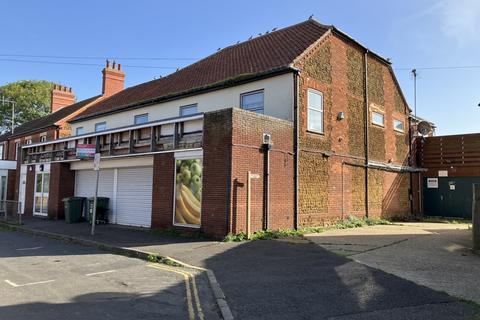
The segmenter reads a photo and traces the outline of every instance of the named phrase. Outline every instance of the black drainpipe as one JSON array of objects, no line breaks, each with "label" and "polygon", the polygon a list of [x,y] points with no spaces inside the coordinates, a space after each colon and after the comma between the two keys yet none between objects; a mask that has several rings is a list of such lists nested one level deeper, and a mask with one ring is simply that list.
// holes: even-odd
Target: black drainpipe
[{"label": "black drainpipe", "polygon": [[[411,120],[409,116],[408,118],[409,132],[409,153],[408,162],[410,167],[413,167],[412,146],[412,139]],[[413,176],[412,172],[409,173],[410,183],[410,190],[409,194],[410,200],[410,210],[412,216],[414,213],[414,208],[413,189]]]},{"label": "black drainpipe", "polygon": [[299,111],[298,113],[299,90],[298,86],[299,86],[298,80],[299,76],[299,72],[295,71],[293,74],[294,90],[294,99],[293,103],[294,113],[294,227],[296,231],[299,227],[298,222],[298,214],[299,210],[298,195],[298,174],[299,152]]},{"label": "black drainpipe", "polygon": [[365,90],[364,94],[365,106],[365,215],[367,219],[369,215],[369,199],[368,190],[369,180],[368,176],[369,156],[369,106],[368,83],[368,55],[369,51],[370,50],[366,49],[364,57],[364,84]]},{"label": "black drainpipe", "polygon": [[264,179],[264,210],[263,229],[268,231],[269,227],[269,185],[270,165],[270,161],[269,157],[271,146],[272,145],[268,143],[264,143],[266,144],[263,144],[264,158],[264,175],[263,173]]}]

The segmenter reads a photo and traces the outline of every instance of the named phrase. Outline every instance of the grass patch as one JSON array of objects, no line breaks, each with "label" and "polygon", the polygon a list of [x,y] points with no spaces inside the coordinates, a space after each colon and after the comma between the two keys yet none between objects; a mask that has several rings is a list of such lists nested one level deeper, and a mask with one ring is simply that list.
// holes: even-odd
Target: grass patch
[{"label": "grass patch", "polygon": [[[266,240],[288,238],[301,238],[304,234],[315,233],[320,233],[330,229],[345,229],[362,227],[366,226],[383,225],[389,225],[392,223],[387,220],[379,218],[360,218],[351,215],[346,219],[337,224],[327,228],[321,227],[308,227],[297,230],[290,229],[278,230],[264,230],[255,232],[251,235],[250,240]],[[245,232],[241,232],[237,234],[229,234],[222,240],[225,242],[239,242],[248,240]]]},{"label": "grass patch", "polygon": [[398,216],[392,218],[392,221],[399,222],[420,222],[435,223],[456,224],[466,224],[471,223],[471,220],[461,219],[455,218],[451,218],[435,216]]},{"label": "grass patch", "polygon": [[[283,230],[263,230],[252,233],[249,240],[266,240],[286,238],[300,238],[305,232],[302,228],[302,230],[285,229]],[[237,234],[229,234],[222,240],[225,242],[239,242],[247,240],[247,233],[241,232]]]},{"label": "grass patch", "polygon": [[170,259],[159,255],[151,254],[147,258],[149,262],[154,263],[159,263],[171,266],[178,267],[182,267],[182,265]]},{"label": "grass patch", "polygon": [[333,229],[345,229],[362,227],[366,226],[383,225],[390,225],[391,223],[390,221],[380,218],[359,218],[355,216],[351,215],[348,218],[337,224],[333,226]]}]

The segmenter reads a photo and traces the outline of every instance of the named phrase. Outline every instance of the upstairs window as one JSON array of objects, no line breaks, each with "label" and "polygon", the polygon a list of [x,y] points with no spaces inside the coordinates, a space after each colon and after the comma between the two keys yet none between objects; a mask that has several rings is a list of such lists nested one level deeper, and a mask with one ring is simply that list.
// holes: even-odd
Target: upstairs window
[{"label": "upstairs window", "polygon": [[41,137],[40,135],[40,142],[44,142],[47,141],[47,136],[46,135],[42,135]]},{"label": "upstairs window", "polygon": [[198,113],[198,108],[197,104],[190,104],[192,105],[188,105],[182,106],[180,108],[180,116],[186,116]]},{"label": "upstairs window", "polygon": [[96,123],[95,126],[95,132],[105,131],[107,127],[106,126],[106,122],[99,122],[101,123]]},{"label": "upstairs window", "polygon": [[396,119],[393,120],[394,130],[402,133],[404,132],[404,122],[400,120]]},{"label": "upstairs window", "polygon": [[19,148],[20,144],[21,143],[17,142],[15,144],[15,160],[19,159],[18,158]]},{"label": "upstairs window", "polygon": [[80,135],[84,134],[84,127],[77,127],[76,130],[76,135]]},{"label": "upstairs window", "polygon": [[32,139],[27,139],[26,142],[27,146],[28,145],[32,144]]},{"label": "upstairs window", "polygon": [[145,123],[149,122],[148,121],[148,113],[144,113],[146,114],[135,115],[134,120],[134,124],[137,125]]},{"label": "upstairs window", "polygon": [[371,120],[372,124],[377,125],[383,127],[385,126],[385,121],[384,114],[379,112],[372,111],[372,113]]},{"label": "upstairs window", "polygon": [[0,160],[3,160],[4,158],[4,144],[2,144],[4,143],[0,144]]},{"label": "upstairs window", "polygon": [[307,104],[308,114],[307,113],[308,131],[319,133],[323,133],[323,95],[321,92],[311,89],[308,90]]},{"label": "upstairs window", "polygon": [[264,112],[264,93],[263,89],[258,91],[241,94],[240,99],[240,104],[242,109],[246,110],[263,114]]}]

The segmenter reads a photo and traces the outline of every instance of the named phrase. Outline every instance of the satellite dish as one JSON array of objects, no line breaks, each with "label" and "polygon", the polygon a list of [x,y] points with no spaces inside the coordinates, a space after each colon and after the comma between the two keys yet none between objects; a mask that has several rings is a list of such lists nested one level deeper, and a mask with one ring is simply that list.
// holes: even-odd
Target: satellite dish
[{"label": "satellite dish", "polygon": [[431,133],[432,129],[432,126],[426,121],[420,121],[417,125],[417,130],[422,136],[426,136]]}]

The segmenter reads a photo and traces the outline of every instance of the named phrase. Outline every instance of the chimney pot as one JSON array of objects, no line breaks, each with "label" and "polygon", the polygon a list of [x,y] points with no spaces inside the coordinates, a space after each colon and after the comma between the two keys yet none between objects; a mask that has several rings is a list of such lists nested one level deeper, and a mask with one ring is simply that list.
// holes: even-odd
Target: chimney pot
[{"label": "chimney pot", "polygon": [[121,64],[119,62],[118,66],[118,70],[121,70]]}]

